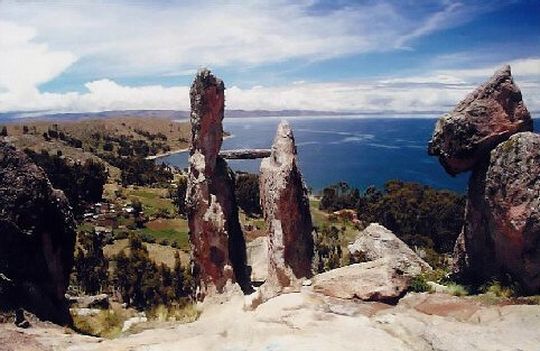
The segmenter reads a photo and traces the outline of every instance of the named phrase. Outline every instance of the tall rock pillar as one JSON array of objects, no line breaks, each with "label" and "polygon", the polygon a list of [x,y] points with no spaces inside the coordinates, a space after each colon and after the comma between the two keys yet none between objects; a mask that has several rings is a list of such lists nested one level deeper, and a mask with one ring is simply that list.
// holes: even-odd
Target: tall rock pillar
[{"label": "tall rock pillar", "polygon": [[192,136],[190,149],[188,183],[186,198],[190,236],[192,247],[193,270],[198,286],[198,298],[202,300],[206,294],[221,293],[228,281],[238,282],[244,290],[249,289],[249,281],[246,266],[246,251],[245,242],[239,221],[234,190],[234,174],[229,168],[225,160],[219,156],[223,138],[224,96],[224,84],[208,70],[202,69],[196,76],[190,91]]},{"label": "tall rock pillar", "polygon": [[313,229],[309,206],[307,191],[297,164],[297,154],[294,137],[288,122],[281,122],[278,126],[270,157],[263,159],[261,163],[260,174],[260,196],[269,239],[269,253],[268,278],[263,287],[263,295],[268,298],[284,290],[295,291],[299,290],[303,279],[311,277],[312,273],[313,243],[312,231]]}]

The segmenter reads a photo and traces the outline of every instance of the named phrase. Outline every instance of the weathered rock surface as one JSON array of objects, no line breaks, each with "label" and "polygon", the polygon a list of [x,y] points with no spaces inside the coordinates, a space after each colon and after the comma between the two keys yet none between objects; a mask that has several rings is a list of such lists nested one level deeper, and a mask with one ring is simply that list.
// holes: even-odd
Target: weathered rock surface
[{"label": "weathered rock surface", "polygon": [[355,262],[373,261],[382,258],[392,258],[392,266],[400,270],[410,276],[415,276],[427,270],[431,270],[431,267],[410,248],[394,234],[389,230],[383,226],[377,223],[372,223],[358,234],[353,244],[348,247],[351,259]]},{"label": "weathered rock surface", "polygon": [[202,299],[208,293],[221,292],[229,280],[238,282],[244,289],[248,289],[249,279],[247,275],[245,242],[239,222],[234,189],[234,174],[229,168],[225,160],[219,156],[223,138],[222,120],[224,115],[224,83],[205,69],[198,72],[190,91],[192,136],[189,161],[188,186],[186,200],[190,233],[190,240],[192,244],[193,270],[199,285],[199,298]]},{"label": "weathered rock surface", "polygon": [[372,302],[353,301],[327,297],[304,290],[300,293],[286,294],[267,301],[254,311],[242,311],[243,298],[239,297],[223,304],[208,306],[197,321],[189,324],[160,326],[137,334],[127,335],[111,340],[66,333],[64,329],[48,325],[21,330],[10,324],[0,325],[0,345],[7,350],[134,350],[194,350],[247,350],[303,351],[312,350],[380,350],[413,351],[512,350],[537,351],[540,343],[540,306],[511,305],[507,306],[485,305],[467,299],[440,294],[408,294],[396,307]]},{"label": "weathered rock surface", "polygon": [[460,258],[460,265],[456,267],[460,272],[486,278],[501,273],[507,272],[520,282],[527,292],[534,293],[540,292],[540,135],[528,132],[517,134],[498,146],[491,152],[489,164],[475,172],[470,183],[471,200],[468,205],[467,221],[455,254]]},{"label": "weathered rock surface", "polygon": [[338,298],[351,299],[355,298],[367,301],[396,302],[408,290],[410,278],[401,271],[393,266],[392,260],[394,257],[377,259],[373,261],[354,264],[336,269],[316,275],[313,279],[313,287],[314,291],[329,296]]},{"label": "weathered rock surface", "polygon": [[513,81],[511,74],[510,66],[504,66],[495,73],[493,77],[469,95],[455,107],[453,111],[443,116],[438,120],[431,140],[428,147],[428,152],[432,155],[438,156],[441,163],[447,172],[452,175],[472,169],[478,163],[496,146],[517,132],[532,131],[533,123],[531,117],[524,104],[520,90]]},{"label": "weathered rock surface", "polygon": [[36,165],[23,153],[0,141],[0,298],[3,305],[25,308],[42,318],[66,325],[71,320],[64,295],[67,287],[72,266],[75,241],[75,223],[67,200],[62,191],[53,189],[44,171]]},{"label": "weathered rock surface", "polygon": [[297,153],[293,133],[287,122],[281,122],[278,127],[272,148],[271,156],[262,160],[260,170],[260,191],[261,203],[268,232],[269,251],[268,277],[263,290],[271,295],[287,288],[291,291],[299,290],[303,278],[309,278],[312,274],[313,243],[312,230],[312,224],[307,191],[297,164]]}]

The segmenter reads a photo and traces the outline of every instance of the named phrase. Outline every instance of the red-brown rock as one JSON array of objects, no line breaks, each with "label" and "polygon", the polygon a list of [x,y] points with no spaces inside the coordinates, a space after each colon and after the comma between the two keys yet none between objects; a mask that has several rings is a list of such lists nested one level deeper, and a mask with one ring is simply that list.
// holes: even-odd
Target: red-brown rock
[{"label": "red-brown rock", "polygon": [[455,253],[461,259],[455,267],[458,272],[484,278],[489,278],[500,273],[510,273],[515,280],[519,281],[527,293],[540,293],[540,135],[528,132],[516,134],[493,150],[487,167],[479,168],[471,179],[467,221]]},{"label": "red-brown rock", "polygon": [[302,279],[311,277],[312,273],[313,243],[312,230],[313,230],[306,187],[303,181],[297,162],[297,153],[293,133],[288,123],[281,122],[277,130],[270,157],[262,160],[260,178],[260,197],[269,238],[269,270],[267,280],[262,290],[277,293],[285,288],[291,291],[298,290],[301,285]]},{"label": "red-brown rock", "polygon": [[532,119],[523,102],[521,93],[511,76],[510,66],[504,66],[499,70],[484,84],[471,93],[455,107],[453,111],[443,116],[438,120],[431,140],[428,147],[428,154],[438,156],[441,163],[447,172],[452,175],[473,169],[491,150],[517,132],[532,131]]},{"label": "red-brown rock", "polygon": [[198,72],[190,91],[192,136],[189,163],[188,187],[186,197],[194,273],[198,283],[198,298],[203,299],[206,294],[221,293],[228,281],[237,282],[246,290],[249,286],[246,265],[246,247],[239,221],[234,190],[234,174],[229,168],[225,160],[219,156],[223,138],[222,120],[224,115],[224,84],[206,69]]}]

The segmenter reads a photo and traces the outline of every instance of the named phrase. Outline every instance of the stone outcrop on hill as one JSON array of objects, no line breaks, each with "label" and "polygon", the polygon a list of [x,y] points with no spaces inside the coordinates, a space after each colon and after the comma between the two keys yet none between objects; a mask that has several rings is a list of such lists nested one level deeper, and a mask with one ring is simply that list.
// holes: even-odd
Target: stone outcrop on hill
[{"label": "stone outcrop on hill", "polygon": [[8,144],[0,142],[0,299],[5,307],[17,308],[22,307],[42,318],[66,325],[71,321],[65,296],[73,263],[73,257],[75,241],[75,223],[67,200],[62,191],[57,190],[52,187],[44,171],[36,165],[24,154]]},{"label": "stone outcrop on hill", "polygon": [[442,117],[438,122],[432,139],[429,145],[429,152],[439,157],[447,172],[453,174],[472,169],[469,185],[464,227],[456,243],[454,254],[454,273],[466,280],[474,281],[490,279],[499,275],[508,273],[523,286],[526,292],[535,293],[540,292],[540,219],[539,212],[540,190],[540,162],[539,135],[525,132],[532,130],[532,120],[522,100],[520,91],[513,82],[509,66],[504,66],[490,80],[464,99],[453,112]]},{"label": "stone outcrop on hill", "polygon": [[414,276],[419,274],[427,270],[431,270],[430,266],[392,232],[383,226],[377,223],[372,223],[358,234],[353,244],[348,246],[351,260],[356,263],[376,260],[382,258],[391,258],[392,266],[407,275]]},{"label": "stone outcrop on hill", "polygon": [[511,75],[510,66],[504,66],[499,70],[484,84],[471,93],[455,107],[453,111],[441,117],[437,123],[431,140],[428,147],[428,152],[432,155],[438,156],[441,163],[447,172],[452,175],[473,169],[494,147],[517,132],[531,131],[533,123],[531,117],[524,104],[520,90],[514,83]]},{"label": "stone outcrop on hill", "polygon": [[311,215],[309,209],[309,201],[305,185],[297,163],[297,154],[295,142],[292,130],[287,122],[281,122],[278,126],[270,157],[262,160],[260,176],[260,198],[268,233],[269,260],[268,267],[268,277],[263,290],[270,294],[285,290],[294,291],[300,288],[302,279],[311,277],[312,273],[313,243]]},{"label": "stone outcrop on hill", "polygon": [[224,116],[224,83],[205,69],[198,72],[190,91],[192,136],[189,161],[188,186],[186,200],[190,233],[190,240],[192,244],[193,270],[199,286],[199,299],[212,292],[222,292],[228,281],[236,281],[246,290],[249,285],[246,263],[246,247],[239,221],[234,189],[234,174],[229,168],[226,162],[219,154],[223,138],[222,120]]}]

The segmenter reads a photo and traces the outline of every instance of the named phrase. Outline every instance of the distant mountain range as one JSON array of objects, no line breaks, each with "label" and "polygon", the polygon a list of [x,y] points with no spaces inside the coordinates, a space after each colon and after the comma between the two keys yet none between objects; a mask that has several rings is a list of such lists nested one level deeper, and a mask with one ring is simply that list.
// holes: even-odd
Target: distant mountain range
[{"label": "distant mountain range", "polygon": [[[6,122],[21,121],[27,119],[34,120],[77,120],[103,118],[130,117],[151,118],[184,119],[189,118],[189,111],[169,110],[123,110],[121,111],[87,112],[67,113],[56,113],[36,112],[20,111],[14,112],[0,113],[0,122]],[[354,115],[377,116],[390,116],[394,115],[398,116],[402,115],[407,116],[437,116],[445,112],[437,111],[421,111],[404,113],[395,111],[369,112],[353,112],[331,111],[303,110],[281,110],[277,111],[265,110],[225,110],[225,117],[263,117],[308,116],[350,116]],[[538,112],[530,112],[534,115],[538,115]]]}]

